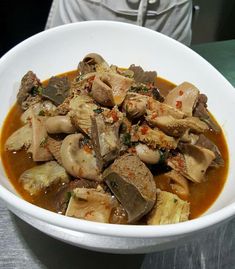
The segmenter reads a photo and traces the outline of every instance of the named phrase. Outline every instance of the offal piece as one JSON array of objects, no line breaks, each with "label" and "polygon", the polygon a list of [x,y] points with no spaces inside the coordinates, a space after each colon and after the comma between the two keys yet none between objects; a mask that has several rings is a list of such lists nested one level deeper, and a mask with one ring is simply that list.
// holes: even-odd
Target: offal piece
[{"label": "offal piece", "polygon": [[110,194],[102,192],[102,188],[97,187],[96,189],[88,188],[77,188],[72,191],[72,195],[69,202],[68,207],[66,211],[66,216],[74,217],[82,219],[104,223],[109,223],[109,220],[112,209],[114,206],[114,200]]},{"label": "offal piece", "polygon": [[50,161],[45,163],[41,165],[36,166],[23,172],[20,177],[19,180],[23,185],[24,189],[30,193],[30,195],[36,195],[37,193],[50,186],[51,184],[61,182],[61,183],[65,183],[69,182],[69,178],[64,168],[54,161]]},{"label": "offal piece", "polygon": [[114,163],[104,171],[103,176],[104,180],[107,184],[112,192],[122,205],[127,212],[128,216],[128,222],[132,223],[137,221],[151,210],[155,202],[156,198],[156,186],[152,174],[142,161],[135,155],[129,154],[125,154],[114,161]]},{"label": "offal piece", "polygon": [[21,83],[17,96],[17,100],[18,104],[20,104],[23,110],[25,110],[29,107],[27,105],[27,108],[24,104],[24,101],[26,101],[28,97],[32,96],[32,91],[40,86],[41,86],[40,80],[37,77],[32,71],[28,71],[23,77],[21,81]]},{"label": "offal piece", "polygon": [[127,92],[134,80],[112,72],[103,72],[101,73],[97,73],[93,82],[92,87],[91,93],[93,98],[100,104],[104,106],[111,107],[117,105],[117,106],[121,105],[125,98]]},{"label": "offal piece", "polygon": [[123,115],[115,107],[110,111],[106,111],[102,113],[96,114],[91,118],[92,122],[91,129],[91,137],[97,159],[97,163],[100,169],[101,170],[118,156],[120,147],[119,138],[119,129],[122,122]]},{"label": "offal piece", "polygon": [[5,149],[11,151],[17,151],[23,148],[28,149],[32,143],[32,128],[29,123],[18,129],[9,137],[8,138],[5,144]]},{"label": "offal piece", "polygon": [[134,72],[134,78],[135,82],[139,83],[143,83],[145,84],[150,83],[154,83],[157,76],[157,72],[155,71],[144,71],[141,66],[137,66],[133,64],[133,65],[130,66],[129,69],[130,70]]},{"label": "offal piece", "polygon": [[194,182],[199,183],[203,181],[204,177],[205,174],[212,161],[215,159],[215,155],[212,151],[205,148],[194,145],[186,144],[185,145],[181,145],[181,152],[183,153],[180,153],[167,159],[167,163],[170,167],[184,176],[188,179]]},{"label": "offal piece", "polygon": [[202,133],[208,130],[209,129],[206,123],[205,123],[196,117],[189,117],[182,119],[176,119],[171,116],[166,116],[154,117],[153,113],[148,113],[148,115],[146,119],[151,125],[157,127],[161,130],[166,134],[170,136],[177,137],[181,137],[187,130],[196,133]]},{"label": "offal piece", "polygon": [[158,190],[157,195],[157,201],[153,209],[149,215],[148,217],[147,224],[150,225],[155,225],[172,224],[181,222],[186,221],[188,220],[190,211],[190,205],[188,202],[184,201],[181,199],[176,195],[169,192],[163,191]]},{"label": "offal piece", "polygon": [[101,178],[94,152],[90,145],[83,143],[85,137],[81,134],[73,134],[66,136],[62,143],[60,151],[61,160],[64,167],[68,173],[75,177],[79,177],[87,179],[99,181]]},{"label": "offal piece", "polygon": [[183,83],[179,85],[169,92],[165,99],[164,103],[169,105],[181,111],[187,115],[185,116],[192,116],[193,110],[197,102],[199,94],[199,90],[192,84],[187,82],[183,82]]},{"label": "offal piece", "polygon": [[45,126],[48,133],[51,134],[67,133],[68,134],[74,133],[76,130],[75,126],[71,123],[71,120],[69,116],[65,115],[66,116],[61,115],[57,115],[59,116],[48,117],[45,122]]}]

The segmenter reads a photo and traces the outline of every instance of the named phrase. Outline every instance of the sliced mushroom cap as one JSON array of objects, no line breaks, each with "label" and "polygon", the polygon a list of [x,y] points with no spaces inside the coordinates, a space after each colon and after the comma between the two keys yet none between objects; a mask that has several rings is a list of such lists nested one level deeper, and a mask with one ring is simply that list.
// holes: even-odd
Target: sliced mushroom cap
[{"label": "sliced mushroom cap", "polygon": [[187,82],[184,82],[169,92],[165,99],[164,103],[169,105],[177,109],[178,109],[184,113],[188,116],[192,116],[193,110],[197,102],[199,94],[199,90],[192,84]]},{"label": "sliced mushroom cap", "polygon": [[150,164],[157,164],[160,160],[161,156],[159,150],[157,149],[152,149],[145,144],[139,143],[139,144],[135,146],[136,152],[136,153],[141,160],[142,161],[145,163]]},{"label": "sliced mushroom cap", "polygon": [[108,107],[116,105],[120,106],[125,98],[125,97],[128,90],[132,84],[134,80],[112,72],[104,72],[102,73],[97,74],[93,82],[91,92],[94,99],[100,104],[104,106],[108,106]]},{"label": "sliced mushroom cap", "polygon": [[74,133],[76,130],[75,126],[73,125],[72,124],[69,116],[56,116],[52,117],[48,117],[45,122],[45,126],[48,133],[50,134],[67,133],[67,134]]},{"label": "sliced mushroom cap", "polygon": [[81,140],[85,137],[81,134],[70,134],[63,140],[60,151],[62,164],[68,173],[75,177],[79,177],[97,181],[101,180],[101,179],[95,156],[94,150],[86,145],[82,145]]},{"label": "sliced mushroom cap", "polygon": [[152,209],[156,199],[156,186],[152,174],[142,161],[135,155],[129,154],[125,154],[114,161],[112,165],[104,171],[103,176],[105,181],[115,196],[119,201],[127,212],[128,214],[128,222],[132,223],[138,220]]}]

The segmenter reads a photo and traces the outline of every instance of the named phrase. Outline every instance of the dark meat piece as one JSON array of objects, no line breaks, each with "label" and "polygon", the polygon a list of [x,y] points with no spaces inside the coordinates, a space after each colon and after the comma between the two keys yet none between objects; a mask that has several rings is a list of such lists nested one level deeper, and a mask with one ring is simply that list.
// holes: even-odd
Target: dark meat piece
[{"label": "dark meat piece", "polygon": [[128,214],[128,222],[131,223],[138,221],[141,217],[147,214],[152,208],[156,200],[156,186],[152,174],[142,161],[135,155],[130,154],[126,154],[115,160],[115,162],[111,166],[104,171],[103,175],[105,181],[115,196],[119,201]]},{"label": "dark meat piece", "polygon": [[130,71],[131,69],[134,73],[134,78],[135,82],[140,83],[146,83],[144,84],[150,83],[154,83],[157,76],[157,75],[156,71],[145,71],[139,66],[131,65],[129,68]]},{"label": "dark meat piece", "polygon": [[[32,91],[40,86],[41,86],[40,80],[37,77],[32,71],[28,71],[23,77],[21,81],[21,83],[18,94],[17,95],[17,102],[22,106],[24,101],[29,97],[32,97],[33,93]],[[21,107],[25,110],[29,107],[27,107]]]},{"label": "dark meat piece", "polygon": [[67,77],[61,77],[63,78],[57,77],[51,77],[47,86],[48,87],[42,88],[41,95],[46,98],[52,101],[55,105],[59,105],[62,104],[67,97],[69,93],[70,85],[69,81]]},{"label": "dark meat piece", "polygon": [[219,126],[212,118],[209,113],[207,109],[207,96],[204,94],[199,94],[198,101],[195,107],[193,112],[193,116],[198,117],[208,125],[214,132],[219,133],[221,132],[221,130]]},{"label": "dark meat piece", "polygon": [[222,166],[224,165],[224,161],[218,148],[212,141],[205,136],[201,134],[200,136],[199,134],[199,139],[197,140],[196,145],[202,147],[206,148],[210,150],[215,153],[215,158],[212,162],[210,166],[216,166],[214,167]]}]

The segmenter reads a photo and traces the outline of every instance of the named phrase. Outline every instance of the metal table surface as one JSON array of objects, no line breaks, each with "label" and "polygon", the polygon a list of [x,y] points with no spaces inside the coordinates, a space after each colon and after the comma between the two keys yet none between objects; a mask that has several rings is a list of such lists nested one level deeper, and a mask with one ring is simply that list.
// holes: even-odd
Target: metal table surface
[{"label": "metal table surface", "polygon": [[[123,255],[99,253],[86,250],[66,244],[50,237],[37,230],[21,220],[9,211],[1,200],[0,203],[0,269],[23,269],[54,268],[58,269],[63,268],[114,268],[139,268],[144,269],[148,268],[169,269],[231,269],[235,268],[235,218],[216,229],[207,233],[203,238],[196,238],[192,241],[186,244],[176,248],[164,251],[143,255]],[[193,49],[210,62],[235,86],[235,40],[193,46]]]}]

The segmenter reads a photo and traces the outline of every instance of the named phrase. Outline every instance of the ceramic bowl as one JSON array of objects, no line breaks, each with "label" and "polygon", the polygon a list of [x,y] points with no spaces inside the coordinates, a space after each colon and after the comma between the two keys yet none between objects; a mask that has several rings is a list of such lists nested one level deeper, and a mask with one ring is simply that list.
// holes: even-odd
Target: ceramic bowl
[{"label": "ceramic bowl", "polygon": [[235,123],[232,112],[235,105],[235,91],[229,82],[212,66],[200,56],[187,47],[172,39],[161,34],[145,28],[123,23],[106,21],[91,21],[66,25],[45,31],[34,36],[17,45],[0,59],[0,124],[2,124],[9,109],[15,102],[17,89],[23,75],[29,70],[33,70],[42,81],[53,75],[76,69],[78,62],[87,54],[91,52],[99,53],[110,63],[123,67],[127,67],[133,63],[141,66],[146,70],[156,70],[158,75],[178,84],[184,81],[188,81],[194,84],[204,93],[208,96],[210,110],[223,128],[228,145],[230,162],[228,177],[223,190],[217,200],[204,215],[196,219],[177,224],[156,226],[117,225],[92,222],[67,217],[42,209],[23,200],[16,192],[6,176],[1,165],[0,170],[0,196],[5,202],[9,209],[21,218],[43,232],[68,243],[78,246],[94,250],[117,253],[144,253],[172,247],[200,235],[232,217],[235,212],[235,129]]}]

